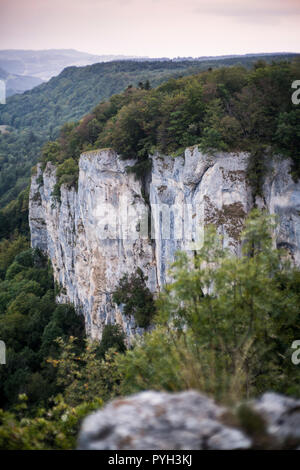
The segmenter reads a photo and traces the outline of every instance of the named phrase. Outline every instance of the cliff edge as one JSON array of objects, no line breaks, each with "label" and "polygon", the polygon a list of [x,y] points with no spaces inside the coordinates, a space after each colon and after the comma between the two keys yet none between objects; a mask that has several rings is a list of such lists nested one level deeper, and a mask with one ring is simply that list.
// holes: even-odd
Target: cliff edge
[{"label": "cliff edge", "polygon": [[187,148],[184,156],[175,158],[157,154],[152,157],[152,168],[147,189],[127,169],[135,164],[134,160],[123,160],[111,149],[82,153],[79,163],[78,190],[62,185],[61,190],[61,201],[56,200],[52,194],[56,181],[56,167],[49,162],[43,172],[39,163],[36,174],[32,176],[29,205],[29,218],[32,247],[40,249],[50,257],[53,267],[55,280],[59,286],[58,302],[72,302],[84,314],[87,333],[93,338],[101,339],[104,325],[108,323],[120,323],[127,335],[129,342],[133,335],[143,331],[135,325],[134,319],[124,315],[122,308],[112,302],[112,294],[120,279],[126,273],[132,274],[138,266],[143,272],[149,289],[156,293],[169,281],[168,268],[174,259],[177,249],[192,253],[201,242],[206,224],[214,223],[223,237],[224,247],[228,247],[233,253],[239,254],[239,237],[246,216],[255,204],[278,216],[278,227],[274,237],[274,244],[287,248],[296,265],[300,266],[300,183],[295,183],[289,174],[290,162],[278,157],[269,162],[268,171],[263,184],[263,196],[254,199],[246,177],[248,155],[244,153],[233,154],[222,153],[211,156],[201,153],[197,147]]}]

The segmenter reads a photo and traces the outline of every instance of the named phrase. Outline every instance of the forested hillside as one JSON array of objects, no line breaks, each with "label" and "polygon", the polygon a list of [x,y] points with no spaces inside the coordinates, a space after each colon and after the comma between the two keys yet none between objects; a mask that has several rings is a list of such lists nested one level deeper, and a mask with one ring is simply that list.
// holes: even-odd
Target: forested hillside
[{"label": "forested hillside", "polygon": [[58,49],[36,50],[9,49],[7,50],[0,50],[0,67],[12,74],[17,74],[25,77],[29,75],[37,77],[43,81],[47,81],[52,77],[57,75],[65,68],[69,66],[84,66],[100,62],[104,62],[114,60],[122,60],[130,57],[123,56],[101,55],[96,55],[71,49]]},{"label": "forested hillside", "polygon": [[[58,77],[54,77],[50,81],[22,94],[7,98],[7,105],[0,105],[0,125],[10,125],[10,134],[0,134],[0,207],[4,206],[18,195],[20,191],[26,187],[31,167],[35,164],[39,156],[41,147],[46,141],[55,139],[58,135],[60,127],[67,122],[76,121],[89,112],[101,101],[107,99],[112,95],[121,92],[129,86],[138,87],[140,83],[150,82],[150,86],[154,87],[171,77],[178,77],[209,69],[219,68],[225,65],[243,64],[248,69],[259,59],[258,55],[232,58],[179,61],[128,61],[101,63],[83,67],[70,67],[64,70]],[[291,60],[294,55],[268,55],[263,58],[268,62],[284,59]]]},{"label": "forested hillside", "polygon": [[78,160],[81,152],[98,148],[112,147],[124,158],[137,158],[137,163],[133,169],[140,177],[147,172],[150,163],[148,156],[156,151],[175,156],[181,153],[188,146],[199,145],[203,151],[211,153],[218,151],[246,151],[252,155],[248,167],[248,177],[253,189],[253,194],[260,194],[262,178],[266,169],[268,155],[279,153],[292,159],[293,163],[292,172],[295,179],[300,177],[300,111],[291,101],[292,83],[300,74],[300,61],[274,63],[269,65],[259,60],[250,71],[241,66],[229,67],[206,71],[192,76],[169,80],[155,89],[129,88],[121,94],[113,96],[109,101],[99,104],[92,112],[77,123],[66,124],[62,129],[59,139],[45,145],[42,160],[57,163],[59,179],[55,193],[59,198],[59,187],[61,183],[76,184],[78,173]]},{"label": "forested hillside", "polygon": [[7,105],[0,105],[0,124],[8,125],[9,133],[0,134],[0,207],[4,206],[16,197],[25,188],[29,181],[30,169],[36,162],[39,157],[42,145],[48,140],[57,137],[61,124],[79,119],[101,101],[122,90],[132,83],[137,87],[139,82],[149,80],[153,86],[173,74],[188,73],[193,71],[193,64],[187,63],[173,63],[171,61],[166,63],[162,62],[129,62],[101,63],[85,67],[70,67],[64,70],[59,76],[52,79],[48,82],[21,95],[16,95],[7,99]]}]

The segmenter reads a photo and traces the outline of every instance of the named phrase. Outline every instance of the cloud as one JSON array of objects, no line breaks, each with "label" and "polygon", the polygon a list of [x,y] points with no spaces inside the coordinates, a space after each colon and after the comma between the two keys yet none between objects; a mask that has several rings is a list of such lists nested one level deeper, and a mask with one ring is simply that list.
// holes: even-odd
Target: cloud
[{"label": "cloud", "polygon": [[252,21],[254,20],[259,22],[263,20],[270,21],[273,19],[279,19],[287,17],[296,16],[300,15],[300,0],[254,0],[250,1],[246,0],[213,0],[209,1],[193,0],[194,8],[194,13],[205,15],[210,15],[218,17],[228,17],[239,20],[248,21]]},{"label": "cloud", "polygon": [[73,48],[97,54],[120,54],[150,56],[195,56],[253,52],[292,51],[299,50],[300,38],[299,18],[300,10],[300,0],[25,0],[0,0],[0,38],[1,48],[45,49],[52,48]]}]

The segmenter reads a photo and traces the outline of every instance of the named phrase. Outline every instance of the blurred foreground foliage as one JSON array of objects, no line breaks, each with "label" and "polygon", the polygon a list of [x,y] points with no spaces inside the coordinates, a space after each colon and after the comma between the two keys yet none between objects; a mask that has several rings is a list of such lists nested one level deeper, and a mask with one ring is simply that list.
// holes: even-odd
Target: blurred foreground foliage
[{"label": "blurred foreground foliage", "polygon": [[[29,295],[8,302],[7,316],[11,315],[12,321],[6,322],[1,332],[8,328],[16,351],[21,350],[23,363],[13,385],[19,393],[28,395],[25,402],[23,397],[19,404],[17,395],[9,408],[0,412],[0,448],[74,448],[80,421],[88,412],[115,397],[149,389],[175,391],[193,388],[212,396],[220,403],[230,404],[271,390],[300,397],[300,371],[291,361],[291,344],[299,335],[300,276],[284,250],[274,248],[271,234],[274,227],[274,218],[255,210],[248,217],[242,236],[242,257],[237,257],[223,249],[222,241],[212,226],[207,229],[203,246],[191,257],[179,252],[171,271],[173,282],[166,286],[156,302],[156,311],[152,329],[142,336],[125,352],[123,334],[115,324],[107,328],[102,346],[71,334],[65,335],[54,310],[47,321],[37,353],[41,354],[42,344],[46,349],[42,356],[47,374],[39,377],[32,371],[27,382],[19,379],[28,368],[30,339],[34,326],[26,330],[26,347],[21,332],[26,325],[21,316],[30,315],[32,306],[30,295],[43,295],[43,281],[41,287],[31,283],[28,289]],[[26,251],[18,255],[6,270],[6,282],[23,282],[21,266],[32,267],[34,256],[44,266],[39,254]],[[52,370],[52,396],[41,400],[44,391],[51,384],[42,382]],[[33,391],[37,393],[34,403],[30,403]],[[7,377],[4,383],[11,386],[11,378]],[[63,305],[56,308],[71,308]]]},{"label": "blurred foreground foliage", "polygon": [[284,251],[274,248],[271,233],[274,223],[270,216],[253,211],[247,221],[242,237],[243,255],[237,257],[224,250],[220,239],[213,228],[207,231],[204,244],[192,260],[184,253],[179,253],[171,271],[174,281],[166,287],[157,302],[156,328],[138,340],[134,348],[118,358],[123,377],[121,391],[125,394],[147,389],[183,390],[190,388],[201,390],[221,402],[230,403],[257,395],[267,390],[273,390],[287,394],[300,396],[300,371],[291,361],[291,343],[300,336],[300,273],[293,266]]}]

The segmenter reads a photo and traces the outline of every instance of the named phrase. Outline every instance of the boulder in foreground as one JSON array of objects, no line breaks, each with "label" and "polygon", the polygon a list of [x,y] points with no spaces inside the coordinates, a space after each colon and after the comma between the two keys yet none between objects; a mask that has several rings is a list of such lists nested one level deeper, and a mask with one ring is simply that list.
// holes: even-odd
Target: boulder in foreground
[{"label": "boulder in foreground", "polygon": [[218,405],[211,399],[195,391],[188,391],[177,393],[146,391],[129,397],[115,400],[111,402],[102,409],[92,414],[85,419],[82,425],[78,442],[78,449],[95,450],[195,450],[214,449],[218,450],[241,449],[300,449],[300,401],[273,393],[266,393],[260,398],[241,405],[232,410],[227,409]]}]

